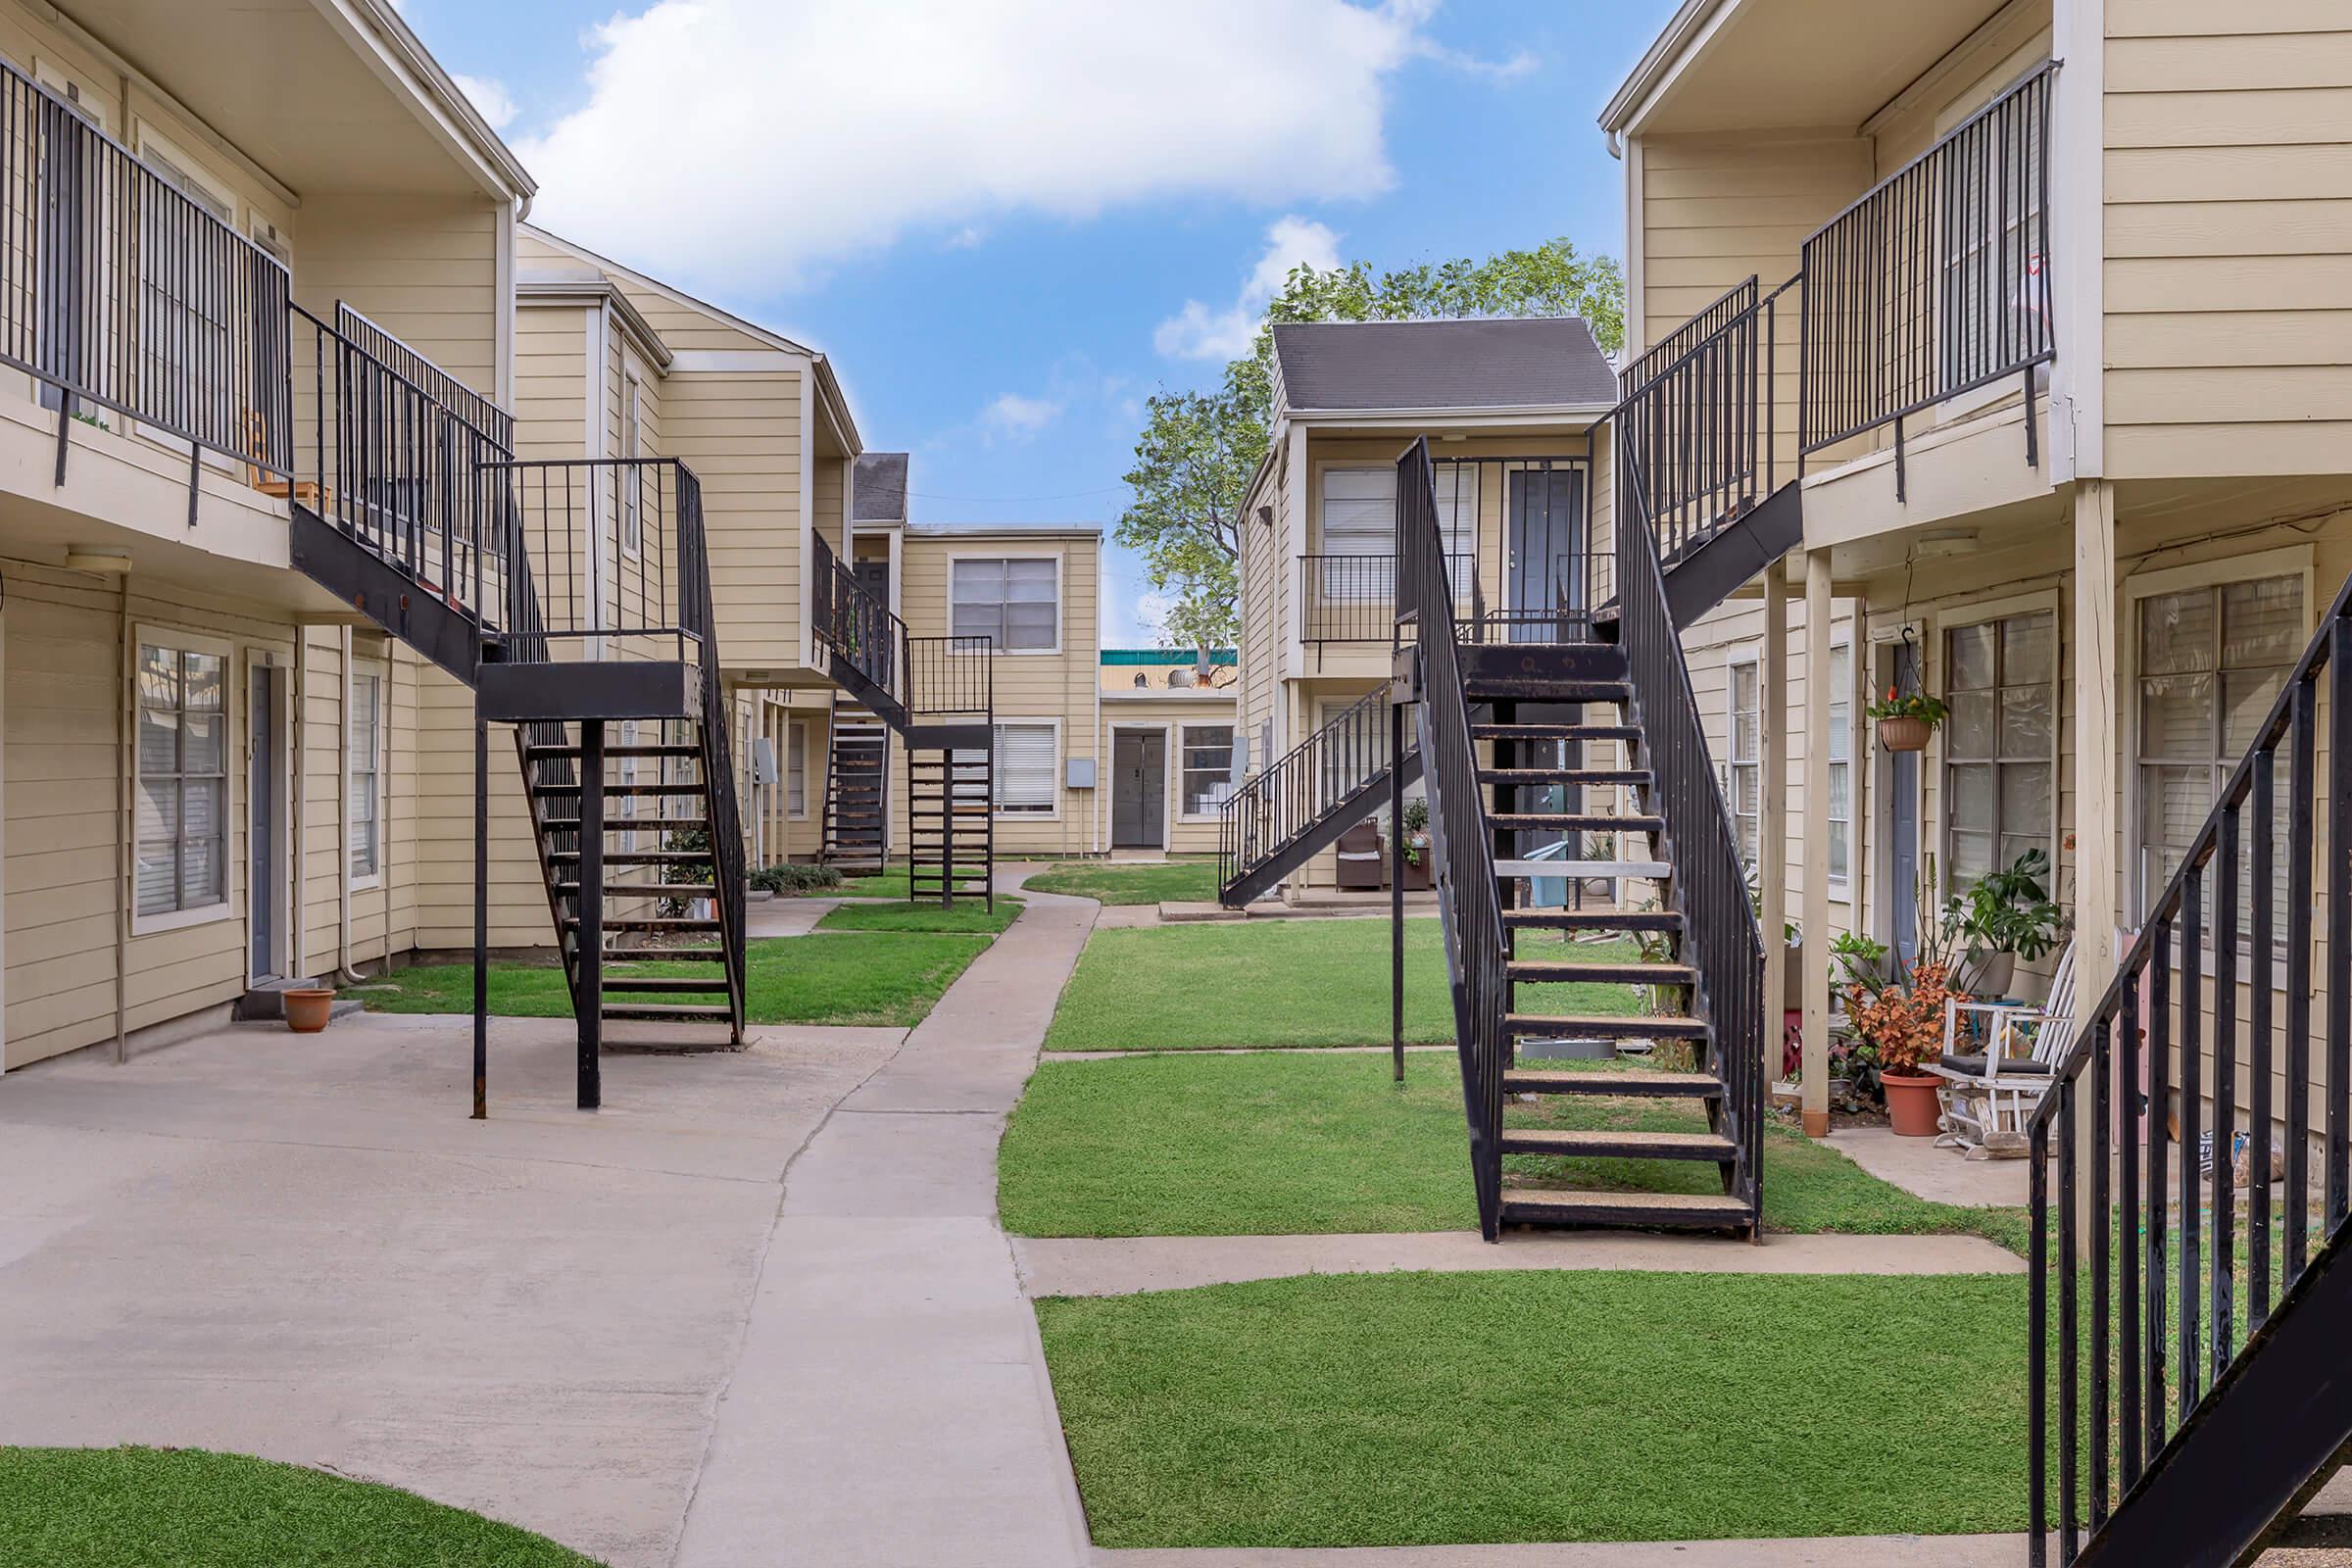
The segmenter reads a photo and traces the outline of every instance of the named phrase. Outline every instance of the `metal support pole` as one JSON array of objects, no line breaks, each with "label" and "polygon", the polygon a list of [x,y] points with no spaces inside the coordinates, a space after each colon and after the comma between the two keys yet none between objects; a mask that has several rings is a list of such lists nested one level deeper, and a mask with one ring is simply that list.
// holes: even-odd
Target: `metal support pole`
[{"label": "metal support pole", "polygon": [[581,739],[578,888],[575,900],[577,975],[577,1104],[583,1110],[597,1109],[601,1102],[601,1021],[603,916],[605,731],[601,720],[586,720],[581,723]]},{"label": "metal support pole", "polygon": [[1402,760],[1405,734],[1404,708],[1393,695],[1390,704],[1391,725],[1390,779],[1392,958],[1392,1045],[1394,1081],[1402,1085],[1405,1075],[1403,1029],[1404,920],[1404,879],[1406,836],[1403,819]]},{"label": "metal support pole", "polygon": [[474,728],[475,805],[473,915],[474,925],[472,1119],[486,1119],[486,1084],[488,994],[488,724],[477,716]]}]

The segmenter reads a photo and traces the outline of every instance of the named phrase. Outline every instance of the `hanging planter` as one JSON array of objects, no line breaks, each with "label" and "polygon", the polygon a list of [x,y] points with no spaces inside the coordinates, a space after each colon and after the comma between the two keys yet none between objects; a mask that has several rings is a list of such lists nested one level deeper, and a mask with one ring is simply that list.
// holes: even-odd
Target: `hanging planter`
[{"label": "hanging planter", "polygon": [[1889,686],[1884,697],[1867,706],[1866,714],[1876,721],[1879,742],[1886,751],[1896,753],[1924,751],[1934,730],[1949,715],[1947,706],[1939,699],[1924,692],[1904,694]]}]

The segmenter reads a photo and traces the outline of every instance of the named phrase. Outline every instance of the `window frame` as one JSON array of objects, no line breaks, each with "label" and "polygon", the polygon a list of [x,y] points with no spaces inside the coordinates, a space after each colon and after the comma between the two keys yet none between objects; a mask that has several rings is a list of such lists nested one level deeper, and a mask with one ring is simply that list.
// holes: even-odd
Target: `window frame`
[{"label": "window frame", "polygon": [[1176,790],[1177,819],[1181,822],[1220,821],[1221,812],[1215,805],[1205,811],[1197,812],[1186,809],[1189,800],[1188,774],[1201,770],[1190,766],[1191,733],[1197,729],[1224,729],[1227,735],[1224,786],[1229,794],[1235,786],[1232,777],[1232,757],[1241,729],[1237,717],[1220,722],[1211,720],[1180,720],[1174,725],[1176,753],[1173,762]]},{"label": "window frame", "polygon": [[[1049,561],[1054,564],[1054,634],[1051,647],[1006,647],[1001,638],[994,644],[994,654],[1011,657],[1057,657],[1064,651],[1067,579],[1066,556],[1061,551],[1008,550],[959,550],[949,554],[946,592],[946,620],[951,637],[969,635],[956,632],[956,572],[963,563],[996,563],[1007,564],[1017,561]],[[977,649],[954,650],[950,651],[965,657],[982,657]],[[1000,627],[1004,626],[1003,612],[1009,600],[999,600]]]},{"label": "window frame", "polygon": [[[142,369],[153,360],[176,375],[185,368],[150,348],[151,334],[161,331],[168,341],[174,317],[149,308],[160,296],[172,309],[208,327],[217,327],[218,359],[224,378],[238,325],[229,298],[219,299],[219,315],[207,314],[206,303],[172,295],[146,268],[148,213],[143,208],[131,221],[139,240],[130,277],[138,290],[133,322],[128,325]],[[133,161],[147,173],[178,190],[182,196],[202,207],[231,232],[244,233],[239,212],[250,210],[235,191],[142,118],[133,118]],[[192,443],[165,429],[134,418],[130,423],[140,436],[177,454],[188,454]],[[208,448],[198,450],[201,462],[223,471],[235,466],[226,455]],[[183,344],[184,355],[201,362],[204,349]],[[224,395],[234,389],[230,380],[223,379],[212,389]]]},{"label": "window frame", "polygon": [[[1062,774],[1064,756],[1062,749],[1062,721],[1059,717],[1030,716],[1002,716],[994,719],[991,728],[991,815],[993,820],[1019,822],[1059,821],[1063,815]],[[1003,792],[1000,785],[1004,770],[997,765],[998,732],[1012,728],[1048,728],[1052,736],[1052,760],[1049,769],[1049,794],[1052,804],[1050,810],[1006,809],[1003,805]]]},{"label": "window frame", "polygon": [[[381,887],[384,875],[386,824],[383,807],[382,778],[387,737],[390,685],[387,663],[355,657],[346,672],[345,699],[347,710],[355,715],[352,737],[356,741],[357,695],[362,681],[374,683],[374,701],[368,774],[374,790],[371,821],[374,830],[368,870],[362,872],[352,860],[351,831],[356,817],[347,805],[343,826],[344,852],[351,868],[351,885],[355,892]],[[359,776],[354,750],[346,746],[344,761],[348,802],[357,803]]]},{"label": "window frame", "polygon": [[1842,766],[1846,775],[1845,816],[1841,818],[1831,815],[1831,800],[1822,802],[1822,821],[1836,829],[1832,836],[1844,844],[1846,870],[1829,872],[1826,881],[1835,902],[1852,903],[1860,846],[1855,830],[1859,798],[1857,786],[1862,776],[1857,753],[1859,739],[1855,719],[1859,683],[1856,677],[1858,666],[1854,637],[1850,630],[1831,638],[1825,677],[1840,652],[1846,657],[1846,678],[1841,692],[1833,681],[1829,699],[1833,710],[1842,702],[1846,711],[1841,725],[1833,711],[1831,718],[1833,740],[1842,735],[1846,753],[1841,760],[1833,749],[1827,764],[1832,775]]},{"label": "window frame", "polygon": [[[128,770],[129,819],[117,828],[130,835],[126,883],[119,890],[130,919],[130,934],[135,937],[236,917],[239,911],[237,869],[233,863],[235,812],[243,806],[232,760],[242,753],[238,740],[244,715],[235,691],[235,642],[171,626],[136,623],[126,656],[130,662],[120,699],[126,705],[132,739],[122,763]],[[139,762],[137,733],[140,700],[138,674],[149,647],[222,660],[222,730],[220,836],[221,868],[220,897],[212,903],[148,913],[138,909],[137,865],[139,792],[143,776]]]},{"label": "window frame", "polygon": [[[2221,589],[2263,579],[2293,576],[2301,582],[2301,646],[2306,647],[2318,628],[2322,607],[2316,600],[2316,552],[2311,545],[2296,545],[2207,563],[2132,575],[2123,582],[2124,608],[2116,633],[2123,650],[2119,662],[2125,701],[2121,728],[2123,774],[2122,804],[2126,884],[2123,891],[2130,919],[2137,922],[2157,889],[2144,886],[2145,845],[2142,840],[2140,671],[2140,620],[2143,601],[2193,588]],[[2217,775],[2215,800],[2235,762],[2226,759]],[[2217,719],[2221,718],[2217,670]],[[2247,954],[2248,943],[2239,942],[2240,954]],[[2282,947],[2274,961],[2283,963]],[[2287,797],[2282,782],[2278,799]],[[2209,929],[2205,951],[2212,947]]]},{"label": "window frame", "polygon": [[[807,780],[808,762],[808,721],[804,719],[788,719],[785,726],[785,750],[784,770],[786,820],[807,820],[808,812]],[[800,797],[798,806],[793,805],[795,793]]]},{"label": "window frame", "polygon": [[616,478],[621,488],[616,545],[623,560],[642,560],[645,548],[642,503],[642,470],[633,461],[643,457],[643,382],[635,368],[624,364],[617,416],[623,465],[616,469]]},{"label": "window frame", "polygon": [[[1727,722],[1724,760],[1726,803],[1734,829],[1736,854],[1740,851],[1739,832],[1741,821],[1752,820],[1755,824],[1756,858],[1751,860],[1742,857],[1743,868],[1753,873],[1761,866],[1763,729],[1765,708],[1760,648],[1752,645],[1727,652],[1724,702]],[[1739,754],[1739,728],[1740,710],[1737,702],[1740,669],[1753,669],[1756,683],[1756,754],[1743,760]],[[1738,777],[1742,768],[1753,768],[1756,778],[1756,810],[1744,813],[1739,807]]]},{"label": "window frame", "polygon": [[[1950,633],[2038,613],[2048,613],[2052,623],[2052,655],[2049,678],[2051,738],[2047,760],[2050,782],[2049,831],[2043,845],[2054,882],[2060,872],[2063,836],[2064,758],[2068,728],[2065,674],[2071,627],[2064,616],[2059,589],[2054,587],[1957,608],[1935,617],[1932,650],[1934,687],[1948,705],[1952,700]],[[1936,821],[1934,834],[1941,882],[1939,897],[1960,893],[1952,843],[1956,817],[1952,789],[1952,721],[1946,719],[1933,734]],[[2001,669],[1996,665],[1994,691],[1993,823],[1989,833],[1995,869],[2003,869],[2000,845],[2006,835],[2001,822],[2000,768],[2027,760],[1999,756]],[[1984,760],[1972,759],[1958,765],[1984,765]],[[1994,649],[1999,658],[1998,629]]]}]

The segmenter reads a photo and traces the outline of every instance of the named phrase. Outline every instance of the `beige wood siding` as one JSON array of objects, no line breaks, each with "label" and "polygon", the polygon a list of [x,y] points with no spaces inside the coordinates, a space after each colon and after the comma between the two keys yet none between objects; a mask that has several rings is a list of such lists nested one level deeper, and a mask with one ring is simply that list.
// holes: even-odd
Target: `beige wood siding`
[{"label": "beige wood siding", "polygon": [[2120,477],[2334,472],[2352,428],[2352,10],[2310,0],[2258,0],[2223,7],[2143,0],[2109,6],[2105,57],[2105,385],[2107,471]]}]

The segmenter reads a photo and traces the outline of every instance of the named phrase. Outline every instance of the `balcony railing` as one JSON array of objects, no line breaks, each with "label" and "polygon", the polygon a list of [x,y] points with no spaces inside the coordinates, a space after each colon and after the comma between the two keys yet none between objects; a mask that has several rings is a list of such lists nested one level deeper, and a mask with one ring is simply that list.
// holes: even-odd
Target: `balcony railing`
[{"label": "balcony railing", "polygon": [[1775,388],[1781,310],[1791,283],[1759,295],[1753,277],[1725,299],[1747,301],[1735,313],[1709,308],[1718,324],[1644,380],[1632,386],[1608,420],[1616,444],[1614,514],[1642,516],[1662,562],[1674,562],[1759,505],[1795,471],[1779,461]]},{"label": "balcony railing", "polygon": [[[1301,640],[1308,644],[1368,644],[1386,648],[1394,644],[1396,631],[1395,597],[1396,565],[1394,554],[1311,554],[1300,557]],[[1475,598],[1475,557],[1460,554],[1447,559],[1461,612],[1470,613]]]},{"label": "balcony railing", "polygon": [[[79,107],[0,62],[0,360],[45,384],[44,401],[76,415],[89,405],[283,479],[291,466],[294,443],[288,378],[290,279],[283,265],[96,125]],[[69,429],[60,419],[60,482]]]},{"label": "balcony railing", "polygon": [[[514,628],[507,657],[516,663],[584,659],[702,661],[700,643],[711,625],[698,486],[691,471],[674,459],[497,460],[485,465],[486,495],[502,513],[507,543],[492,559],[517,549],[528,561],[528,573],[513,573],[505,623]],[[527,618],[517,599],[531,600]]]},{"label": "balcony railing", "polygon": [[1895,425],[1899,452],[1902,420],[1938,403],[2013,375],[2023,375],[2030,462],[2034,462],[2033,368],[2055,357],[2049,220],[2049,129],[2056,62],[2046,62],[1817,230],[1802,246],[1803,379],[1800,419],[1802,451],[1808,455],[1881,426]]},{"label": "balcony railing", "polygon": [[812,560],[811,627],[814,637],[881,695],[884,703],[895,703],[901,711],[886,716],[903,721],[908,701],[906,677],[906,629],[902,619],[866,591],[848,563],[841,561],[822,535],[814,535]]}]

